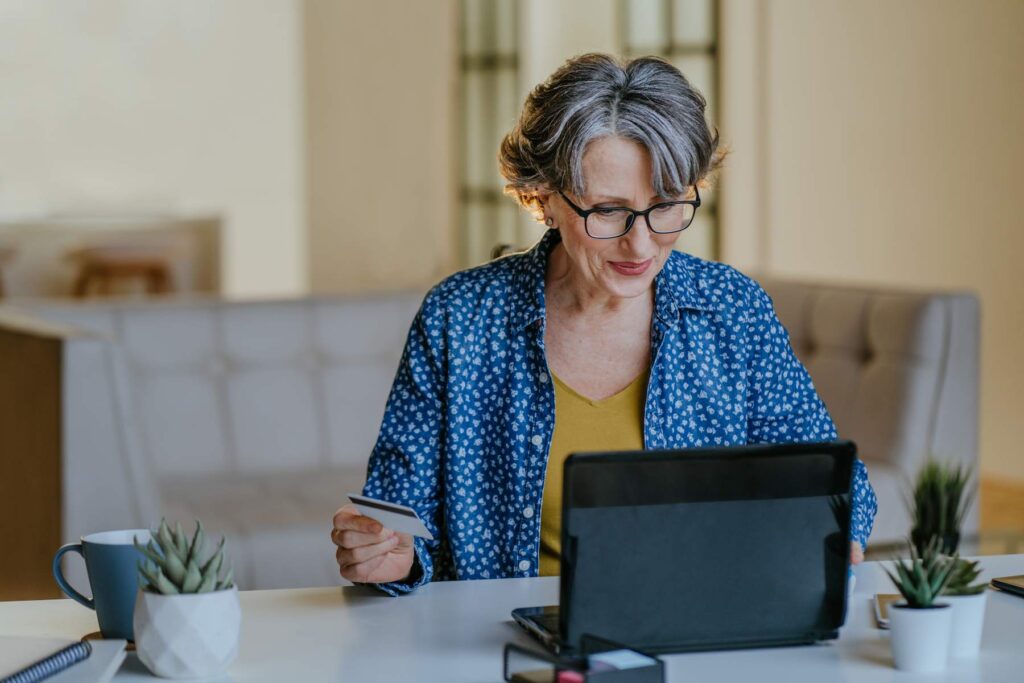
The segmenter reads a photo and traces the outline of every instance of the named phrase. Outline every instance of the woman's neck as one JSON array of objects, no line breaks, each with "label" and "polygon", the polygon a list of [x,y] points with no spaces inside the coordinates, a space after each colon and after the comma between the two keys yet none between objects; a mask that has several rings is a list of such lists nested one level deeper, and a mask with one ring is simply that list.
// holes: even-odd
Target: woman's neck
[{"label": "woman's neck", "polygon": [[554,248],[549,257],[545,280],[545,296],[546,304],[549,309],[553,308],[563,314],[576,318],[597,320],[646,313],[653,309],[653,286],[648,292],[648,296],[624,297],[615,296],[583,278],[572,265],[563,245],[559,243]]}]

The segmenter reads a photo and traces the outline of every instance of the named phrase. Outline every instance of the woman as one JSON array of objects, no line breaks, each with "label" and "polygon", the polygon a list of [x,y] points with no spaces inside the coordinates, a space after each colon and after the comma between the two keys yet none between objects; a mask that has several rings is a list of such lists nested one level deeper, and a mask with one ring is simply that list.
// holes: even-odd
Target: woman
[{"label": "woman", "polygon": [[[674,67],[659,59],[643,58],[624,63],[595,53],[570,60],[530,94],[516,128],[504,139],[498,158],[510,192],[550,228],[533,249],[451,276],[428,293],[413,323],[368,468],[365,494],[416,508],[435,538],[432,542],[391,531],[347,505],[335,513],[332,536],[342,577],[374,584],[391,595],[408,592],[433,579],[494,578],[558,573],[562,463],[573,451],[684,447],[835,439],[834,426],[761,286],[726,265],[704,261],[672,250],[680,232],[689,225],[700,202],[699,189],[719,162],[718,140],[704,121],[705,100]],[[862,463],[856,463],[851,559],[859,563],[877,506]]]}]

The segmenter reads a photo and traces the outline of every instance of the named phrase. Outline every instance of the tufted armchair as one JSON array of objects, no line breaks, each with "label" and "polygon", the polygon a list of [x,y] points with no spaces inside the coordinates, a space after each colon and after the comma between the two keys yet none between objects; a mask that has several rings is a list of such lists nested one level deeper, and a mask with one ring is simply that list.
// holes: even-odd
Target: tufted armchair
[{"label": "tufted armchair", "polygon": [[[48,562],[59,545],[98,529],[153,527],[163,515],[187,525],[197,516],[209,530],[226,534],[237,583],[243,589],[331,585],[340,581],[329,536],[332,513],[363,486],[367,457],[372,448],[409,325],[423,296],[418,292],[380,296],[312,298],[287,301],[231,302],[213,299],[78,304],[40,301],[0,307],[0,469],[0,515],[5,555],[0,567],[0,600],[6,591],[24,596],[53,594]],[[86,586],[77,557],[66,569],[73,585]],[[28,526],[14,523],[18,518],[33,520]]]},{"label": "tufted armchair", "polygon": [[[777,314],[789,332],[792,347],[810,373],[818,391],[832,415],[840,436],[856,442],[879,500],[879,511],[870,543],[899,541],[909,533],[911,521],[904,499],[908,483],[928,456],[971,465],[977,473],[978,456],[980,311],[976,296],[965,293],[906,292],[764,278],[760,281],[774,301]],[[965,532],[977,531],[977,505],[965,523]]]}]

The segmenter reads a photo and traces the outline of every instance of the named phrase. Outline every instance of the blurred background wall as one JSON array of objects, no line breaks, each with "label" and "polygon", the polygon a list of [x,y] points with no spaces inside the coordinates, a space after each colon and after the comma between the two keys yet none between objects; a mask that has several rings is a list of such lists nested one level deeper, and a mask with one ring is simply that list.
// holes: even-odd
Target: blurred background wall
[{"label": "blurred background wall", "polygon": [[[232,296],[287,296],[321,292],[424,288],[454,269],[477,261],[496,238],[526,244],[540,232],[505,203],[493,164],[496,135],[511,125],[524,94],[568,56],[592,50],[635,53],[647,49],[633,32],[644,15],[657,25],[658,0],[433,0],[429,2],[314,0],[103,0],[55,2],[0,0],[0,217],[109,207],[218,212],[225,218],[224,290]],[[679,0],[670,4],[714,19],[706,54],[714,63],[714,121],[732,152],[719,189],[714,223],[683,237],[680,247],[761,273],[900,286],[966,288],[979,292],[983,306],[982,455],[984,475],[1024,481],[1024,401],[1018,388],[1024,385],[1024,270],[1018,263],[1024,248],[1020,183],[1024,178],[1024,40],[1024,3],[1014,0],[929,0],[841,2],[837,0]],[[492,112],[493,131],[477,131],[467,101],[479,95]],[[471,81],[487,70],[502,71],[506,85],[475,91]],[[467,34],[467,15],[496,17],[493,33]],[[470,211],[488,226],[501,215],[502,231],[466,233]],[[466,138],[482,140],[479,156],[467,161]],[[475,199],[501,208],[476,211]]]},{"label": "blurred background wall", "polygon": [[3,0],[0,4],[0,220],[61,214],[218,212],[224,216],[223,278],[227,292],[251,296],[301,294],[308,285],[301,2],[232,0],[169,2],[162,0],[75,0],[61,1]]},{"label": "blurred background wall", "polygon": [[771,274],[922,288],[961,288],[977,291],[982,302],[981,450],[984,475],[1024,481],[1024,404],[1020,389],[1024,384],[1024,267],[1024,204],[1020,187],[1024,177],[1024,4],[1015,0],[886,2],[775,0],[763,3],[723,2],[723,135],[735,148],[723,185],[722,234],[724,260]]},{"label": "blurred background wall", "polygon": [[456,57],[458,45],[456,3],[445,0],[412,3],[405,0],[375,0],[371,2],[338,2],[334,0],[310,0],[304,4],[305,23],[306,147],[308,176],[309,284],[314,291],[390,290],[425,286],[454,269],[455,207],[454,163],[457,156]]}]

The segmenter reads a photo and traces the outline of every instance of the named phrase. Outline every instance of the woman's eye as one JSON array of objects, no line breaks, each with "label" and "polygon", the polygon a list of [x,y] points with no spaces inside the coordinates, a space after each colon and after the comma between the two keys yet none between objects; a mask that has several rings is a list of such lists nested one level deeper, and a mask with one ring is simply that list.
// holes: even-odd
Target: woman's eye
[{"label": "woman's eye", "polygon": [[596,214],[603,216],[612,216],[617,215],[620,211],[616,209],[604,209],[600,208],[596,210]]}]

